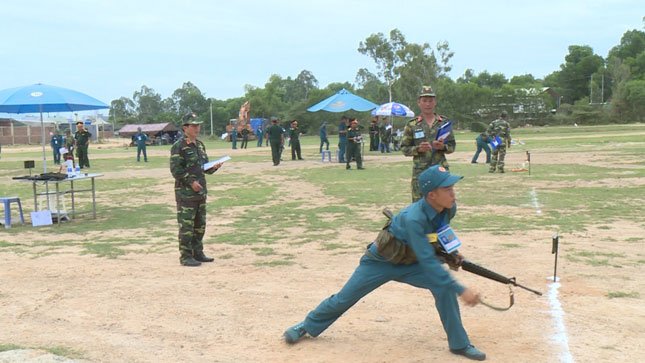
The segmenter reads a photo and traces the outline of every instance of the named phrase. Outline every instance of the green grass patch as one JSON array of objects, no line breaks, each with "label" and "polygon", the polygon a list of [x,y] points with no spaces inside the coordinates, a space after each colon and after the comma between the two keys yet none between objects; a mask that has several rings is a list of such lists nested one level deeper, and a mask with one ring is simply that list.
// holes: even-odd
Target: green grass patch
[{"label": "green grass patch", "polygon": [[606,296],[611,299],[616,298],[639,298],[641,295],[637,292],[628,292],[618,291],[614,291],[612,292],[608,292]]}]

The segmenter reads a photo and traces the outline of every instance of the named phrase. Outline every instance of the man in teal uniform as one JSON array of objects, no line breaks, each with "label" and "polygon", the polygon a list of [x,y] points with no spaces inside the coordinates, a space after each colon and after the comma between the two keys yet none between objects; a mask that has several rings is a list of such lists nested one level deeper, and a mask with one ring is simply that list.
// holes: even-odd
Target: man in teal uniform
[{"label": "man in teal uniform", "polygon": [[358,126],[358,122],[355,118],[350,121],[350,127],[347,133],[347,150],[346,169],[351,169],[350,163],[353,159],[356,160],[357,165],[357,169],[361,170],[364,169],[362,165],[361,149],[362,137],[359,130]]},{"label": "man in teal uniform", "polygon": [[493,138],[498,137],[501,142],[492,152],[492,157],[489,172],[493,174],[497,168],[499,173],[505,173],[504,168],[505,164],[504,161],[507,149],[510,148],[511,137],[510,130],[510,124],[506,121],[507,115],[507,111],[502,111],[498,119],[490,123],[490,124],[486,132],[489,137]]},{"label": "man in teal uniform", "polygon": [[262,120],[255,131],[255,132],[257,139],[257,147],[262,147],[263,137],[263,123],[264,119],[260,119]]},{"label": "man in teal uniform", "polygon": [[185,266],[199,266],[203,262],[211,262],[215,259],[206,256],[203,251],[203,245],[202,240],[205,232],[206,222],[206,203],[207,193],[205,173],[212,174],[222,166],[220,162],[204,172],[203,165],[209,161],[204,144],[197,138],[200,132],[201,121],[194,119],[195,113],[189,113],[183,117],[182,129],[184,134],[171,148],[170,165],[170,170],[175,180],[175,196],[177,208],[177,218],[179,225],[179,241],[180,263]]},{"label": "man in teal uniform", "polygon": [[339,150],[339,154],[338,159],[339,163],[345,163],[346,152],[347,138],[346,140],[347,134],[347,117],[343,116],[340,123],[338,128],[339,138],[339,145],[338,143]]},{"label": "man in teal uniform", "polygon": [[271,120],[272,125],[268,128],[267,133],[268,140],[270,141],[271,149],[273,164],[275,166],[279,165],[280,161],[280,150],[284,142],[284,135],[282,127],[278,123],[278,117],[272,117]]},{"label": "man in teal uniform", "polygon": [[404,155],[413,157],[413,165],[411,185],[412,202],[421,199],[421,195],[418,185],[418,175],[430,166],[439,164],[448,170],[449,166],[445,156],[455,151],[456,143],[452,129],[445,140],[437,140],[436,138],[439,128],[448,122],[447,117],[437,115],[434,111],[437,103],[436,96],[434,92],[430,86],[423,86],[420,92],[417,102],[421,110],[421,116],[417,119],[413,119],[407,122],[405,126],[401,143],[401,149]]},{"label": "man in teal uniform", "polygon": [[140,162],[140,156],[141,152],[143,152],[144,158],[144,162],[147,162],[147,157],[146,142],[150,140],[147,134],[143,133],[141,127],[138,127],[137,129],[138,133],[134,135],[134,139],[137,144],[137,162]]},{"label": "man in teal uniform", "polygon": [[90,166],[88,156],[88,147],[92,136],[83,126],[83,122],[76,122],[77,130],[74,136],[75,142],[75,147],[77,151],[77,155],[79,160],[78,165],[81,170],[85,167],[89,168]]},{"label": "man in teal uniform", "polygon": [[[353,274],[339,292],[324,300],[306,316],[305,320],[287,329],[284,334],[285,341],[292,344],[297,342],[306,334],[316,337],[322,333],[344,313],[362,298],[380,286],[390,281],[402,282],[416,287],[428,289],[434,296],[435,304],[448,339],[450,352],[475,360],[485,360],[485,353],[477,349],[472,345],[462,324],[457,296],[468,306],[475,306],[479,301],[479,294],[456,281],[447,270],[442,267],[429,240],[428,235],[436,234],[440,226],[448,226],[457,211],[454,184],[463,177],[452,175],[442,166],[436,165],[425,170],[418,178],[423,198],[411,204],[393,217],[387,229],[390,239],[394,238],[397,244],[402,245],[408,256],[394,264],[391,257],[379,254],[379,248],[376,242],[371,243]],[[464,258],[459,253],[456,258]],[[383,239],[377,238],[379,244]]]},{"label": "man in teal uniform", "polygon": [[54,164],[59,165],[60,165],[61,161],[61,159],[60,148],[63,147],[63,138],[58,129],[54,130],[54,134],[51,139],[50,144],[53,150],[53,154]]},{"label": "man in teal uniform", "polygon": [[292,160],[296,160],[296,155],[298,160],[303,160],[301,153],[301,148],[299,139],[300,133],[300,129],[299,129],[297,120],[293,120],[291,124],[290,130],[291,140],[291,150]]},{"label": "man in teal uniform", "polygon": [[320,128],[320,134],[319,132],[320,138],[320,151],[318,152],[322,153],[323,144],[326,144],[326,150],[329,150],[329,141],[327,137],[327,129],[326,129],[328,122],[324,121]]},{"label": "man in teal uniform", "polygon": [[490,139],[485,131],[476,137],[476,144],[477,148],[476,152],[473,157],[471,163],[476,163],[479,155],[482,150],[484,150],[486,154],[486,163],[490,163],[491,159],[491,151],[488,143]]}]

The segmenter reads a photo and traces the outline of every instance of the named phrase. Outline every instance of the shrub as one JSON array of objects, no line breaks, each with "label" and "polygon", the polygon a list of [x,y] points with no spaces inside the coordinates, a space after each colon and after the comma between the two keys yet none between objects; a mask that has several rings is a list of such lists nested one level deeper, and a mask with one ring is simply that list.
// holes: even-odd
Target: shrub
[{"label": "shrub", "polygon": [[486,131],[488,127],[488,125],[482,122],[476,121],[474,122],[472,122],[470,126],[470,130],[474,132],[481,133]]}]

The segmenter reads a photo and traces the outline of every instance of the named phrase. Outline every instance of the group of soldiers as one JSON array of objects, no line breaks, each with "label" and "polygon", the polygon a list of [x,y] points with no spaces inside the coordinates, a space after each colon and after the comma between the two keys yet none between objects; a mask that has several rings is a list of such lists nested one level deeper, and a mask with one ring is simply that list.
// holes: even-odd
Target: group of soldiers
[{"label": "group of soldiers", "polygon": [[[54,164],[59,165],[61,164],[61,155],[63,160],[66,160],[72,156],[75,149],[78,159],[78,163],[79,169],[88,168],[90,167],[88,155],[88,148],[92,135],[84,126],[83,122],[76,122],[77,130],[72,138],[71,132],[69,129],[65,131],[65,137],[63,137],[57,128],[51,138],[50,143],[53,153]],[[68,151],[63,154],[61,154],[61,147]]]},{"label": "group of soldiers", "polygon": [[[406,123],[401,142],[401,149],[404,154],[413,158],[411,185],[412,203],[396,215],[387,212],[388,221],[374,242],[369,244],[352,276],[337,294],[333,294],[308,313],[303,321],[288,328],[283,335],[287,343],[294,344],[308,334],[316,338],[362,298],[378,287],[392,280],[402,282],[431,291],[447,337],[450,352],[474,360],[485,360],[486,354],[472,345],[462,324],[457,297],[467,306],[477,305],[480,301],[479,293],[460,284],[440,263],[436,257],[432,243],[442,240],[442,234],[447,233],[457,238],[449,224],[457,211],[454,185],[464,177],[450,174],[446,155],[455,151],[456,142],[448,120],[434,112],[437,103],[436,95],[430,86],[421,88],[417,102],[421,110],[421,116]],[[223,165],[209,163],[204,144],[197,139],[201,122],[192,114],[184,117],[183,126],[184,135],[171,148],[170,169],[175,181],[175,190],[179,236],[180,263],[185,266],[197,266],[215,260],[205,255],[202,241],[206,223],[206,174],[212,174]],[[358,169],[362,169],[362,160],[359,149],[362,139],[357,121],[343,118],[339,126],[339,156],[349,170],[351,160],[356,159]],[[490,124],[487,135],[496,140],[497,155],[491,162],[491,168],[499,167],[503,172],[504,149],[510,141],[510,132],[504,116]],[[279,165],[281,152],[285,139],[285,131],[278,123],[278,118],[272,117],[266,136],[271,145],[274,165]],[[291,137],[292,157],[300,159],[298,122],[294,120],[290,124],[289,132]],[[321,153],[324,144],[329,147],[326,130],[327,121],[320,127]],[[465,257],[457,251],[450,255],[457,267]]]}]

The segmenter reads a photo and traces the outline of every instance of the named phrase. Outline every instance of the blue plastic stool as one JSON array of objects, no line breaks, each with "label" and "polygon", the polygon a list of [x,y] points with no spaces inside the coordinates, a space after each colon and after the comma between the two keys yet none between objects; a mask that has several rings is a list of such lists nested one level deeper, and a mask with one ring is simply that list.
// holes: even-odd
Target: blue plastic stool
[{"label": "blue plastic stool", "polygon": [[328,160],[331,164],[331,152],[328,150],[323,150],[321,153],[321,161],[324,162],[325,162],[325,155],[327,155],[328,159]]},{"label": "blue plastic stool", "polygon": [[24,218],[20,200],[18,197],[6,197],[4,198],[0,198],[0,202],[4,202],[4,220],[5,228],[10,228],[11,226],[11,218],[10,203],[15,202],[19,203],[18,204],[21,222],[23,226],[24,224]]}]

